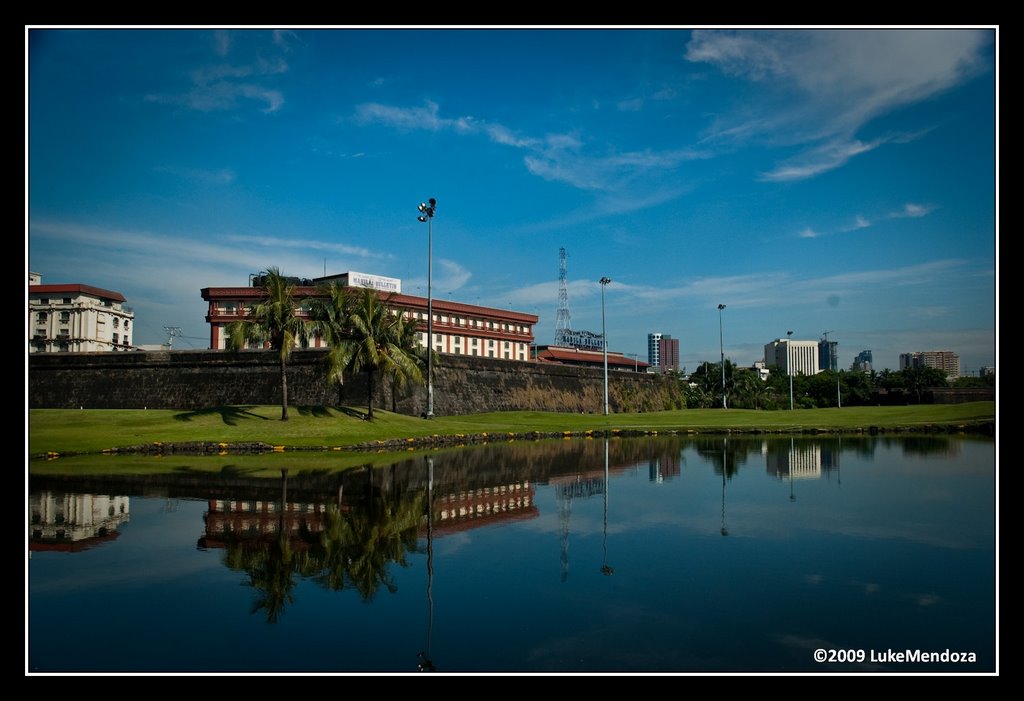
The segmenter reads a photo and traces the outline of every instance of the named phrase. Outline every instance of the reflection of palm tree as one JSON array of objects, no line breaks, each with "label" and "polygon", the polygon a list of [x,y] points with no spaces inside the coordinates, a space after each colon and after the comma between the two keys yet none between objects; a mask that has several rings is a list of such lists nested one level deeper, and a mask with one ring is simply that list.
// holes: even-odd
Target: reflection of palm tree
[{"label": "reflection of palm tree", "polygon": [[267,550],[261,552],[254,566],[249,569],[250,583],[259,593],[251,609],[251,614],[264,609],[269,623],[276,623],[284,612],[286,605],[294,602],[294,593],[295,581],[293,577],[294,558],[287,533],[278,532]]}]

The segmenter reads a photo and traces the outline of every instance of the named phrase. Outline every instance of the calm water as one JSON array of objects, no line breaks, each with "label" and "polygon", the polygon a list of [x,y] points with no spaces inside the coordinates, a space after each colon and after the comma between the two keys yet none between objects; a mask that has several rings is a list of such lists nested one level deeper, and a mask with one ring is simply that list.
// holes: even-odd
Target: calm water
[{"label": "calm water", "polygon": [[[26,668],[28,672],[284,672],[417,672],[421,667],[442,672],[996,672],[995,445],[988,439],[924,436],[911,438],[653,438],[520,442],[433,452],[388,467],[341,472],[303,469],[302,457],[268,456],[268,465],[288,467],[284,478],[256,479],[229,467],[211,478],[188,469],[212,458],[175,458],[183,464],[173,476],[30,477]],[[934,661],[899,658],[908,653],[939,653]],[[962,654],[975,662],[946,661]],[[818,648],[831,660],[815,662]]]}]

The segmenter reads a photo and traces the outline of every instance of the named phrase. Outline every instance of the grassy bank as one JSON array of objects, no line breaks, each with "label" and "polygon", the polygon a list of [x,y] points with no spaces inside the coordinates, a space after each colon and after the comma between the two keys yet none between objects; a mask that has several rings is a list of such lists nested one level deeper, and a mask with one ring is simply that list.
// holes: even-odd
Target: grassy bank
[{"label": "grassy bank", "polygon": [[763,431],[775,432],[880,430],[898,432],[941,426],[973,426],[995,421],[994,401],[958,404],[885,407],[859,407],[782,411],[724,410],[686,410],[633,414],[592,415],[545,412],[503,412],[452,417],[438,416],[430,420],[376,410],[373,422],[364,419],[365,408],[291,407],[288,422],[280,422],[280,406],[234,406],[195,411],[161,410],[30,410],[28,418],[28,455],[87,453],[158,443],[208,442],[229,444],[258,443],[297,448],[344,448],[375,442],[477,434],[500,435],[535,432],[638,431],[674,432]]}]

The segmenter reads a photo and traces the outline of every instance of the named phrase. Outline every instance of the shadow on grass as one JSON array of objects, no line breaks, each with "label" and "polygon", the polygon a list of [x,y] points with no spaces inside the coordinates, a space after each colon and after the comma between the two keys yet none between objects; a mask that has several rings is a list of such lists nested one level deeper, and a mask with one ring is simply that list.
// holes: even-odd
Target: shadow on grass
[{"label": "shadow on grass", "polygon": [[321,418],[329,418],[333,415],[331,409],[322,405],[308,405],[304,406],[293,407],[300,415]]},{"label": "shadow on grass", "polygon": [[174,415],[174,419],[178,421],[190,421],[199,417],[219,414],[225,424],[233,426],[238,424],[241,419],[248,419],[271,420],[267,417],[258,415],[249,410],[249,407],[235,406],[227,406],[223,407],[215,407],[176,414]]}]

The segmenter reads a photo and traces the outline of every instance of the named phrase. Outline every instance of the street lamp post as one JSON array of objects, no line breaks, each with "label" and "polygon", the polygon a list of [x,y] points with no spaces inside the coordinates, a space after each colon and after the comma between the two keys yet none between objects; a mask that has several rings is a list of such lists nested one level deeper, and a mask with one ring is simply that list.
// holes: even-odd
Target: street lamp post
[{"label": "street lamp post", "polygon": [[793,410],[794,406],[793,397],[793,376],[792,361],[791,338],[793,331],[787,331],[787,346],[786,350],[787,356],[787,372],[789,375],[790,410]]},{"label": "street lamp post", "polygon": [[432,307],[432,220],[434,216],[436,207],[436,198],[430,198],[427,203],[420,203],[418,209],[421,213],[418,217],[418,221],[428,223],[428,275],[427,288],[428,310],[427,337],[427,407],[425,418],[433,419],[433,408],[432,359],[433,352],[432,339],[432,324],[433,320]]},{"label": "street lamp post", "polygon": [[607,277],[602,277],[599,281],[601,286],[602,300],[602,337],[603,355],[604,377],[604,415],[608,416],[609,410],[608,387],[608,370],[607,347],[607,341],[605,323],[605,288],[612,280]]},{"label": "street lamp post", "polygon": [[722,326],[722,311],[726,308],[726,304],[719,304],[718,306],[720,322],[720,347],[721,369],[722,397],[722,408],[727,409],[726,393],[724,355],[724,346]]}]

